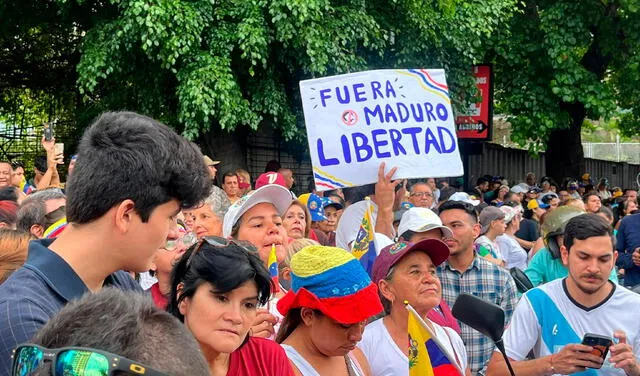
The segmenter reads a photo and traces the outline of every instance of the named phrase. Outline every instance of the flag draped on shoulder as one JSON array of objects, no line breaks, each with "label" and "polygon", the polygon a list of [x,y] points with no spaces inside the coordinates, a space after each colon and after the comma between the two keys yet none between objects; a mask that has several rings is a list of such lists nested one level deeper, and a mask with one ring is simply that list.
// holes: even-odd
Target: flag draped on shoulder
[{"label": "flag draped on shoulder", "polygon": [[409,315],[408,321],[409,347],[409,376],[457,376],[461,375],[461,371],[455,366],[455,361],[450,360],[446,351],[441,348],[437,340],[426,326],[423,321],[417,314],[413,308],[408,305]]},{"label": "flag draped on shoulder", "polygon": [[268,260],[268,267],[270,274],[272,280],[274,284],[274,292],[279,292],[280,290],[279,280],[278,265],[276,253],[276,247],[274,243],[271,249]]},{"label": "flag draped on shoulder", "polygon": [[374,261],[376,257],[375,238],[375,225],[373,222],[373,212],[374,208],[370,201],[363,217],[356,239],[352,246],[352,253],[355,258],[359,260],[362,265],[369,275],[371,275]]}]

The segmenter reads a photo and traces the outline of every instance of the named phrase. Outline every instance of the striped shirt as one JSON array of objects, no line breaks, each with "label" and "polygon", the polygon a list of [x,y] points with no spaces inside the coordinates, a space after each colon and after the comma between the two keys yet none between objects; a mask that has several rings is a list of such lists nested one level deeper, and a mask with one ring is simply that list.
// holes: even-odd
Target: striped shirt
[{"label": "striped shirt", "polygon": [[[12,350],[20,344],[30,341],[40,328],[64,306],[71,300],[79,298],[89,290],[72,268],[59,256],[47,248],[55,239],[31,241],[27,261],[24,266],[11,275],[0,287],[0,376],[10,375]],[[110,275],[104,282],[104,286],[114,286],[124,290],[142,291],[138,284],[125,272],[120,271]]]},{"label": "striped shirt", "polygon": [[[462,293],[468,293],[487,301],[501,306],[505,313],[505,326],[509,321],[517,303],[516,288],[515,283],[507,270],[491,263],[477,254],[470,266],[462,273],[452,268],[447,261],[438,267],[438,275],[441,281],[443,299],[452,307],[457,297]],[[485,375],[486,366],[494,350],[494,345],[491,339],[460,322],[460,326],[462,331],[461,335],[467,350],[469,364],[472,374]]]}]

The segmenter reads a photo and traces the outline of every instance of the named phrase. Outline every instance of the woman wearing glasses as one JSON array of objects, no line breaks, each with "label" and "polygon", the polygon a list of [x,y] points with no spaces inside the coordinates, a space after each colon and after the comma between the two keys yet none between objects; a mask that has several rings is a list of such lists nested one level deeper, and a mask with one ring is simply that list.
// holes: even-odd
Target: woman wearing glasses
[{"label": "woman wearing glasses", "polygon": [[157,307],[161,309],[166,309],[168,304],[171,290],[171,273],[174,265],[180,258],[188,248],[196,242],[195,235],[186,231],[185,227],[179,223],[174,234],[170,233],[163,247],[157,250],[150,270],[150,275],[157,278],[157,282],[152,285],[149,290],[152,298]]},{"label": "woman wearing glasses", "polygon": [[271,293],[272,283],[269,272],[258,257],[242,245],[219,238],[205,238],[196,246],[190,248],[181,258],[175,267],[172,280],[171,295],[168,311],[181,320],[196,338],[209,365],[211,375],[236,375],[259,376],[294,375],[282,348],[272,341],[251,336],[251,328],[256,317],[258,304],[266,304]]}]

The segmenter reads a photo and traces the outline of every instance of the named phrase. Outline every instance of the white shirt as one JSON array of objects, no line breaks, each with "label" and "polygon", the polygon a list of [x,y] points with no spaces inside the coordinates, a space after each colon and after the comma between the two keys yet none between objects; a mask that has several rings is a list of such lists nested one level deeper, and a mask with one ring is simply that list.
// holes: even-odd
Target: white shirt
[{"label": "white shirt", "polygon": [[519,244],[515,238],[507,234],[496,237],[496,240],[501,254],[506,263],[506,268],[509,269],[513,267],[516,267],[524,271],[527,267],[527,261],[528,257],[527,253]]},{"label": "white shirt", "polygon": [[[571,299],[566,291],[564,283],[565,279],[558,279],[531,290],[526,293],[517,305],[509,326],[503,335],[507,356],[516,360],[524,360],[532,348],[536,358],[559,352],[566,344],[581,343],[586,332],[613,337],[614,330],[623,330],[627,336],[627,342],[631,345],[636,357],[640,357],[640,321],[635,313],[640,307],[640,296],[616,284],[612,293],[601,305],[587,309]],[[601,369],[597,371],[597,375],[616,376],[626,375],[623,370],[614,368],[609,361],[610,352]]]},{"label": "white shirt", "polygon": [[[409,360],[406,353],[408,349],[400,349],[394,341],[384,324],[383,319],[379,319],[366,326],[362,339],[358,346],[363,352],[369,363],[373,376],[405,376],[409,374]],[[435,330],[436,336],[450,354],[454,354],[454,350],[459,360],[462,364],[460,366],[463,370],[467,368],[467,356],[463,341],[457,333],[451,328],[445,328],[435,323],[431,322]]]}]

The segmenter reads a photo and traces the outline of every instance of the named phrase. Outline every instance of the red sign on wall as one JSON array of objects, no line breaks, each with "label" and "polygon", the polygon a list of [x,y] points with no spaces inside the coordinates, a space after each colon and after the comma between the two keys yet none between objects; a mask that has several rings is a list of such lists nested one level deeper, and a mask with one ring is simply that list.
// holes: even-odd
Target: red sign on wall
[{"label": "red sign on wall", "polygon": [[455,121],[458,139],[466,139],[482,141],[483,140],[491,140],[492,132],[493,104],[493,82],[492,67],[489,65],[474,65],[473,72],[476,80],[476,84],[481,101],[470,106],[466,113],[457,116]]}]

